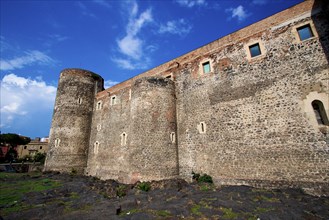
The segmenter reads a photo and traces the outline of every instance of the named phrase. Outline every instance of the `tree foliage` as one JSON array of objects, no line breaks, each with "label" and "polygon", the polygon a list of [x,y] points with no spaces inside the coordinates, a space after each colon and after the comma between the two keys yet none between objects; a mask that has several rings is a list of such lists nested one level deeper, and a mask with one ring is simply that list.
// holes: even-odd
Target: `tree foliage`
[{"label": "tree foliage", "polygon": [[18,145],[23,145],[27,144],[32,140],[29,137],[21,136],[17,134],[9,133],[5,134],[0,134],[0,143],[4,144],[8,144],[13,147],[16,147]]}]

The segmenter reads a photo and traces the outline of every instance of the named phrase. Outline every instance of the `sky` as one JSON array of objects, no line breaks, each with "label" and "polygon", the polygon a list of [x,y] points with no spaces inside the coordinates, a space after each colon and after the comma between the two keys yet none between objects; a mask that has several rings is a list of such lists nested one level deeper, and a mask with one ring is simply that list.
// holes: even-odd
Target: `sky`
[{"label": "sky", "polygon": [[50,128],[59,74],[64,68],[80,68],[89,70],[102,76],[105,81],[105,89],[209,43],[215,40],[301,2],[302,0],[171,0],[133,0],[129,1],[85,0],[78,1],[70,0],[35,1],[27,0],[0,0],[0,70],[1,76],[0,125],[1,133],[16,133],[33,138],[48,136]]}]

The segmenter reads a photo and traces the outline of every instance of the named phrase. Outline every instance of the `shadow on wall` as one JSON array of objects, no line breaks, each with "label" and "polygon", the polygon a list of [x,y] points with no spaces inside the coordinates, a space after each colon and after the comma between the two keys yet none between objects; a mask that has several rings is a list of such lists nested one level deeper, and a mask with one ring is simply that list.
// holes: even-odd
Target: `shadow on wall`
[{"label": "shadow on wall", "polygon": [[[329,15],[328,17],[329,11],[329,2],[326,0],[315,0],[312,10],[312,14],[311,16],[315,27],[319,37],[319,40],[323,49],[328,63],[329,63]],[[319,13],[321,14],[316,14],[319,9],[323,10]],[[320,20],[321,22],[318,21]]]}]

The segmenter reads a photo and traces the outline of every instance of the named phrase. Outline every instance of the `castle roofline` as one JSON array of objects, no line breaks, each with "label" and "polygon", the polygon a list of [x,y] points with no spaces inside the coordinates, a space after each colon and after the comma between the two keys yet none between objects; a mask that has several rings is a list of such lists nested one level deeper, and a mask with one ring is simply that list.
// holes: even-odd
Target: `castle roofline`
[{"label": "castle roofline", "polygon": [[209,53],[240,41],[248,41],[250,37],[262,32],[272,27],[278,26],[280,24],[298,17],[306,13],[319,6],[321,1],[313,0],[305,0],[304,2],[294,5],[290,7],[249,25],[224,36],[204,45],[190,51],[182,55],[148,70],[145,71],[105,90],[98,93],[96,97],[101,97],[110,93],[114,93],[120,90],[131,86],[133,81],[139,78],[151,76],[158,75],[173,68],[178,65],[178,66],[187,63],[191,60]]}]

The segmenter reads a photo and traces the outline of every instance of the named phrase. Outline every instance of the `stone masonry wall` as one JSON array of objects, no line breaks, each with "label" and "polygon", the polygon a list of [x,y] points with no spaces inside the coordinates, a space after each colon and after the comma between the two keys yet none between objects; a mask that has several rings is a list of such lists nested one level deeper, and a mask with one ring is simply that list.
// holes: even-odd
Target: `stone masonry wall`
[{"label": "stone masonry wall", "polygon": [[[310,21],[310,17],[297,17],[276,28],[270,27],[261,32],[236,42],[229,47],[218,49],[199,57],[185,65],[176,75],[177,95],[179,163],[180,174],[189,180],[192,171],[209,174],[215,178],[217,182],[233,184],[246,183],[250,180],[306,182],[328,183],[329,177],[329,166],[328,126],[312,126],[310,119],[306,117],[305,107],[302,103],[307,94],[314,92],[322,94],[328,99],[328,63],[323,42],[328,46],[328,22],[324,19],[319,20],[324,14],[318,14],[312,18],[317,27],[325,27],[315,30],[321,39],[316,37],[300,42],[296,38],[294,31],[298,25]],[[266,53],[258,58],[248,60],[246,46],[250,42],[259,42],[263,44]],[[206,58],[210,59],[214,70],[209,74],[200,74],[199,67],[201,61]],[[196,127],[201,121],[206,123],[206,133],[200,133]]]},{"label": "stone masonry wall", "polygon": [[[135,182],[139,180],[147,181],[145,180],[159,179],[171,177],[178,175],[176,138],[173,144],[170,138],[171,133],[176,131],[175,95],[174,84],[171,80],[153,78],[155,79],[137,80],[134,84],[132,88],[121,89],[119,93],[111,93],[98,99],[97,102],[102,102],[102,108],[94,111],[91,134],[89,152],[87,174],[100,177],[106,179],[112,178],[128,183]],[[114,94],[118,101],[114,104],[110,103]],[[125,144],[123,138],[123,133],[126,139]],[[99,142],[98,148],[94,143]]]},{"label": "stone masonry wall", "polygon": [[[317,122],[312,105],[313,100],[319,100],[325,106],[321,111],[329,116],[329,33],[328,4],[322,0],[308,0],[215,41],[103,91],[95,85],[93,80],[80,71],[81,79],[71,75],[61,74],[50,137],[50,150],[47,156],[46,170],[61,170],[76,167],[82,169],[87,161],[86,174],[106,179],[114,179],[128,183],[169,178],[178,176],[190,181],[192,171],[211,175],[216,183],[223,184],[276,185],[281,184],[289,186],[326,186],[329,190],[329,122],[321,125]],[[313,33],[313,37],[301,41],[296,30],[304,25],[308,25]],[[251,58],[249,46],[259,43],[261,55]],[[211,73],[203,73],[202,64],[209,62]],[[83,96],[83,105],[77,105],[75,100]],[[56,137],[61,139],[60,148],[55,146]],[[98,93],[94,97],[95,89]]]},{"label": "stone masonry wall", "polygon": [[95,94],[103,89],[103,79],[97,75],[91,72],[79,69],[67,69],[62,71],[58,85],[53,116],[52,125],[50,132],[49,149],[46,159],[45,170],[69,171],[67,172],[75,171],[83,173],[87,163],[87,157],[91,119]]}]

